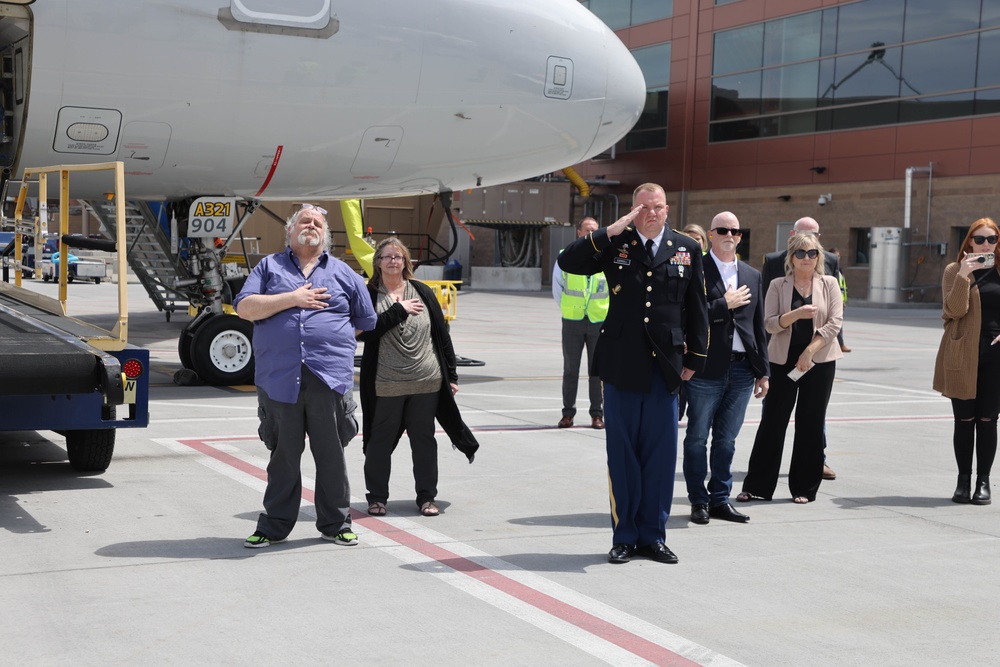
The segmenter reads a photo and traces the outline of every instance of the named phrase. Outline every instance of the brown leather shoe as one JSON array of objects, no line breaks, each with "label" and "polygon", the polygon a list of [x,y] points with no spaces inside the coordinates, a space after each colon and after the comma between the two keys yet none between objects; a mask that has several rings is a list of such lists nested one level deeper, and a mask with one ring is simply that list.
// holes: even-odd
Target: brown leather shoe
[{"label": "brown leather shoe", "polygon": [[827,480],[836,480],[837,476],[835,472],[828,465],[824,463],[822,479]]},{"label": "brown leather shoe", "polygon": [[605,427],[605,423],[602,417],[598,416],[592,417],[592,428],[594,429],[603,430]]},{"label": "brown leather shoe", "polygon": [[563,416],[558,423],[558,428],[569,428],[573,426],[573,418],[568,416]]}]

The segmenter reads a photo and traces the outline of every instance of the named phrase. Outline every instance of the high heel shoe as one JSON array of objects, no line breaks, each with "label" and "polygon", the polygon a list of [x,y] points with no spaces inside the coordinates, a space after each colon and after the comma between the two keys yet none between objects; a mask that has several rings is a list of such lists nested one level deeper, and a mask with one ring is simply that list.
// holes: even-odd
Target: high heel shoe
[{"label": "high heel shoe", "polygon": [[991,493],[988,475],[977,475],[976,486],[976,490],[971,500],[972,504],[981,505],[989,505],[991,502]]},{"label": "high heel shoe", "polygon": [[956,489],[951,500],[956,503],[971,503],[971,474],[959,474],[958,476]]}]

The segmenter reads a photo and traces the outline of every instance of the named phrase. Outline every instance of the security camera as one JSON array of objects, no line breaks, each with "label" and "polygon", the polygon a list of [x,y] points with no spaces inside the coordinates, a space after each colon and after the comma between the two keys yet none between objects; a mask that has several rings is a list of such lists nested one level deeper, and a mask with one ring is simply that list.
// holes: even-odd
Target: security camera
[{"label": "security camera", "polygon": [[826,194],[821,194],[818,198],[817,202],[819,206],[825,206],[828,202],[832,200],[832,194],[828,193]]}]

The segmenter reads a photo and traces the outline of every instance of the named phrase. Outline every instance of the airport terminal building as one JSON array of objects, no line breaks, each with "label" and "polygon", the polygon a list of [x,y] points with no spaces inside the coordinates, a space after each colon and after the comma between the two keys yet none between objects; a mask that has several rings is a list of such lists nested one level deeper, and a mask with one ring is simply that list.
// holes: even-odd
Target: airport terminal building
[{"label": "airport terminal building", "polygon": [[617,211],[627,212],[633,187],[648,180],[665,186],[674,227],[694,222],[706,227],[718,211],[733,210],[746,230],[741,256],[757,266],[762,254],[784,246],[789,227],[798,217],[811,216],[820,221],[824,246],[840,249],[851,297],[885,304],[939,301],[941,271],[953,258],[970,222],[980,217],[1000,217],[1000,0],[685,0],[580,0],[615,31],[641,64],[648,90],[646,107],[637,125],[613,150],[574,168],[591,183],[592,196],[576,207],[576,218],[587,210],[610,222]]}]

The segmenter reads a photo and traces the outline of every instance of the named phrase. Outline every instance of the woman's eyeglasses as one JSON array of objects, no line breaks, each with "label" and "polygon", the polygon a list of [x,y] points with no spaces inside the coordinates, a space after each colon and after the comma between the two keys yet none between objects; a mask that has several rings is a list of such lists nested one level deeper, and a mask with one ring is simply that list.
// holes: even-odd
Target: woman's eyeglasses
[{"label": "woman's eyeglasses", "polygon": [[998,240],[998,235],[981,236],[983,235],[975,235],[971,237],[972,241],[976,244],[982,244],[986,243],[993,244],[997,244]]},{"label": "woman's eyeglasses", "polygon": [[802,260],[807,257],[810,259],[814,259],[818,257],[819,253],[817,249],[804,250],[800,249],[801,250],[796,250],[793,254],[797,259]]},{"label": "woman's eyeglasses", "polygon": [[735,237],[739,237],[742,236],[742,231],[738,229],[734,229],[722,227],[718,227],[711,230],[714,234],[721,235],[728,235],[730,234]]},{"label": "woman's eyeglasses", "polygon": [[399,255],[393,255],[391,256],[380,256],[380,260],[387,262],[402,262],[404,258]]},{"label": "woman's eyeglasses", "polygon": [[321,207],[306,203],[301,204],[301,209],[306,210],[316,210],[321,214],[325,216],[328,214],[327,210]]}]

